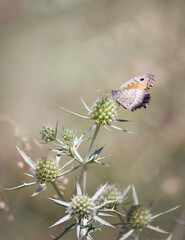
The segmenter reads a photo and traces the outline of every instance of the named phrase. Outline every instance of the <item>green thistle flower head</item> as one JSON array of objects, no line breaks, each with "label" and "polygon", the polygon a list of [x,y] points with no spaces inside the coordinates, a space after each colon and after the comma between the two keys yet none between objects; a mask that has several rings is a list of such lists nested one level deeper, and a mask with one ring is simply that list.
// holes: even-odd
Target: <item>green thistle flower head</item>
[{"label": "green thistle flower head", "polygon": [[41,129],[40,131],[41,137],[45,142],[55,141],[54,140],[56,139],[56,135],[57,133],[56,129],[50,126],[48,126],[44,125]]},{"label": "green thistle flower head", "polygon": [[103,124],[101,125],[111,124],[115,119],[117,115],[117,108],[115,102],[110,99],[111,98],[106,97],[104,98],[98,98],[92,107],[92,108],[89,112],[89,114],[90,118],[96,121],[96,124]]},{"label": "green thistle flower head", "polygon": [[129,224],[131,228],[136,229],[141,229],[145,227],[151,222],[151,218],[152,216],[149,209],[143,206],[139,205],[133,205],[128,212],[127,217],[128,224]]},{"label": "green thistle flower head", "polygon": [[63,139],[67,141],[72,142],[74,141],[75,134],[73,130],[67,127],[63,127],[61,136],[62,136]]},{"label": "green thistle flower head", "polygon": [[48,158],[44,157],[39,160],[36,165],[35,174],[40,183],[54,182],[59,175],[59,167],[55,160]]},{"label": "green thistle flower head", "polygon": [[86,219],[90,220],[96,213],[95,203],[91,198],[86,195],[77,195],[73,197],[69,207],[67,210],[70,215],[76,217],[74,218],[79,219],[83,220]]},{"label": "green thistle flower head", "polygon": [[123,201],[123,193],[119,187],[115,184],[107,184],[106,186],[99,197],[98,198],[97,200],[101,203],[108,201],[113,201],[115,202],[109,203],[107,204],[106,207],[111,208],[116,205],[118,205],[122,203]]}]

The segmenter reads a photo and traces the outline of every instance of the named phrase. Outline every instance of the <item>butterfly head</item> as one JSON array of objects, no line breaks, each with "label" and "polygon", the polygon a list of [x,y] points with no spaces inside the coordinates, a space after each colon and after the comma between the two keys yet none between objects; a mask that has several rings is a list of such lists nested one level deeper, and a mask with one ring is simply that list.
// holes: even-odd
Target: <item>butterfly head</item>
[{"label": "butterfly head", "polygon": [[114,99],[116,100],[118,97],[118,91],[116,90],[111,90],[110,92]]}]

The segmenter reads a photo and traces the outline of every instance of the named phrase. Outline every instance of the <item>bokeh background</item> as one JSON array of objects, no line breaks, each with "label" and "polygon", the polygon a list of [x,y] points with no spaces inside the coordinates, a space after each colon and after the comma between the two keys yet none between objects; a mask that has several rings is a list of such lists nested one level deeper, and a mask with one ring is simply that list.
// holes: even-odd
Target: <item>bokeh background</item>
[{"label": "bokeh background", "polygon": [[[80,97],[90,106],[98,96],[102,96],[107,89],[116,89],[119,85],[135,76],[146,73],[153,73],[156,77],[155,85],[151,90],[152,100],[150,106],[146,109],[130,112],[120,107],[119,112],[119,118],[128,119],[132,122],[120,125],[135,134],[125,134],[115,130],[110,133],[102,128],[96,146],[106,145],[103,155],[113,154],[106,161],[111,167],[92,166],[88,171],[88,191],[90,195],[94,193],[99,185],[106,182],[116,182],[124,188],[129,184],[135,184],[142,205],[148,205],[150,201],[154,200],[153,212],[157,213],[180,204],[181,208],[173,213],[156,220],[155,225],[175,234],[173,240],[180,240],[185,239],[185,226],[181,226],[174,220],[175,216],[185,220],[184,204],[185,190],[184,186],[185,180],[185,63],[185,2],[181,0],[142,0],[138,1],[130,0],[31,0],[0,0],[0,131],[1,135],[0,144],[0,188],[19,185],[23,179],[28,182],[30,179],[22,173],[27,170],[27,166],[22,166],[21,159],[16,150],[15,145],[28,152],[35,161],[40,157],[48,153],[46,145],[40,145],[39,129],[44,124],[55,124],[59,119],[59,128],[66,125],[78,130],[79,135],[90,127],[90,122],[70,115],[58,107],[62,106],[83,114],[87,114],[81,102]],[[31,187],[20,190],[8,192],[0,192],[0,239],[7,240],[34,239],[50,239],[49,235],[55,235],[68,225],[64,224],[59,228],[49,229],[47,228],[64,215],[64,211],[45,198],[54,193],[51,188],[34,198],[30,197],[35,188]],[[94,233],[95,239],[116,239],[117,231],[105,227],[102,232]],[[67,200],[74,192],[74,174],[70,174],[65,193]],[[144,231],[142,239],[166,239],[162,234],[149,231]],[[75,239],[75,232],[66,235],[63,239]],[[85,154],[87,145],[81,148],[81,154]],[[105,89],[98,93],[97,89]]]}]

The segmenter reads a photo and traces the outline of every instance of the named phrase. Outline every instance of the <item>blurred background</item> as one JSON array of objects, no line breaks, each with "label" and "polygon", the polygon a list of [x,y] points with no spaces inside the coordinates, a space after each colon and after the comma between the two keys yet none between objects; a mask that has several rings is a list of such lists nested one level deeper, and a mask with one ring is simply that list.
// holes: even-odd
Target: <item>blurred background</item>
[{"label": "blurred background", "polygon": [[[0,144],[0,187],[10,187],[20,185],[23,179],[29,183],[30,179],[22,173],[28,170],[14,147],[17,145],[31,156],[34,161],[47,154],[52,155],[48,150],[48,145],[40,145],[40,127],[44,124],[55,125],[58,118],[60,130],[65,125],[77,130],[78,136],[88,129],[92,123],[88,121],[75,117],[63,111],[59,106],[63,106],[73,111],[86,115],[86,109],[82,106],[81,96],[90,107],[97,96],[103,96],[106,89],[115,89],[124,82],[138,75],[146,73],[153,73],[156,77],[155,85],[151,90],[152,100],[149,108],[131,112],[119,107],[119,118],[130,119],[131,123],[122,123],[118,125],[135,133],[127,134],[115,130],[108,132],[102,128],[96,144],[100,146],[106,144],[103,155],[113,154],[109,159],[105,160],[111,167],[93,166],[88,170],[87,188],[90,196],[94,193],[99,185],[106,182],[117,183],[124,188],[129,184],[135,185],[141,204],[147,205],[154,199],[153,214],[157,213],[181,204],[181,208],[170,214],[157,219],[153,224],[175,234],[173,240],[180,240],[185,239],[185,227],[176,223],[175,217],[185,220],[184,204],[185,190],[184,186],[185,180],[185,71],[185,2],[181,0],[143,0],[137,1],[113,0],[0,0],[0,131],[1,135]],[[30,187],[19,190],[8,192],[0,192],[0,238],[4,240],[36,239],[43,240],[50,239],[50,235],[56,235],[66,227],[69,223],[64,224],[58,228],[47,229],[51,225],[64,215],[64,211],[45,197],[54,193],[51,188],[34,198],[29,197],[36,188]],[[118,231],[105,227],[102,232],[98,232],[94,234],[95,239],[116,239]],[[74,191],[74,174],[70,174],[66,187],[65,196],[69,200]],[[147,230],[143,232],[142,239],[166,239],[162,234]],[[76,235],[73,231],[62,239],[75,239]],[[81,155],[85,154],[88,144],[81,147]],[[105,89],[98,93],[97,89]]]}]

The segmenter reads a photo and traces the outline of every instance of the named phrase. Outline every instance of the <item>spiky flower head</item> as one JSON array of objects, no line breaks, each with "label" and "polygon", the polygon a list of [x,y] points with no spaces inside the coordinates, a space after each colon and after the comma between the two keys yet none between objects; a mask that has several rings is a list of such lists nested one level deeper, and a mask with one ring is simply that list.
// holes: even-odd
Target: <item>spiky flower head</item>
[{"label": "spiky flower head", "polygon": [[43,126],[40,130],[41,138],[46,142],[54,141],[56,138],[57,130],[54,128],[48,125],[49,126],[44,125]]},{"label": "spiky flower head", "polygon": [[75,135],[74,131],[71,129],[67,127],[63,127],[61,136],[62,136],[63,139],[72,143],[74,141]]},{"label": "spiky flower head", "polygon": [[128,212],[127,217],[128,224],[129,224],[131,228],[136,229],[141,229],[145,227],[151,222],[151,218],[152,216],[149,209],[143,206],[139,205],[133,205]]},{"label": "spiky flower head", "polygon": [[54,182],[58,176],[59,174],[59,167],[57,162],[56,164],[56,161],[50,158],[43,157],[38,161],[36,165],[35,174],[37,178],[40,183]]},{"label": "spiky flower head", "polygon": [[87,195],[77,195],[73,197],[71,202],[70,205],[67,210],[70,215],[75,217],[77,219],[85,220],[89,220],[95,215],[96,211],[95,204],[94,200]]},{"label": "spiky flower head", "polygon": [[107,184],[106,186],[99,197],[98,198],[97,200],[101,203],[102,203],[106,201],[113,201],[112,203],[108,203],[106,206],[106,207],[111,208],[116,205],[118,205],[122,203],[123,201],[123,193],[118,185],[114,184]]},{"label": "spiky flower head", "polygon": [[[103,216],[112,216],[108,214],[107,214],[107,210],[103,207],[107,204],[105,203],[99,204],[97,203],[97,199],[102,192],[106,184],[99,189],[98,190],[91,198],[87,195],[82,193],[82,190],[79,183],[77,179],[76,180],[77,194],[74,196],[70,202],[68,202],[56,199],[50,199],[59,205],[65,208],[68,214],[60,219],[55,223],[50,227],[52,227],[74,218],[76,219],[77,235],[77,239],[81,239],[81,236],[83,239],[86,235],[88,240],[93,238],[90,235],[91,232],[95,232],[97,230],[101,230],[102,226],[104,225],[112,227],[114,226],[105,220],[100,217]],[[99,222],[101,225],[97,226],[93,226],[93,221]],[[115,212],[114,209],[109,209],[108,211],[113,212]],[[64,231],[60,236],[67,232],[65,229]],[[74,224],[70,226],[73,228]]]},{"label": "spiky flower head", "polygon": [[[140,205],[138,197],[134,186],[132,186],[133,204],[129,211],[127,211],[127,222],[128,228],[126,233],[122,235],[122,237],[118,240],[124,240],[128,238],[129,236],[133,236],[134,237],[136,232],[136,236],[137,238],[138,229],[140,232],[143,228],[147,228],[153,230],[157,232],[164,233],[164,234],[169,233],[158,227],[151,225],[151,222],[155,219],[165,214],[173,211],[180,207],[178,206],[177,206],[166,211],[156,214],[155,215],[151,214],[151,203],[149,208]],[[169,237],[169,238],[165,240],[171,240],[171,237]]]},{"label": "spiky flower head", "polygon": [[110,99],[111,98],[105,97],[106,98],[102,97],[104,98],[98,98],[94,104],[89,112],[89,114],[90,118],[96,121],[96,124],[103,124],[101,125],[111,124],[115,119],[117,115],[117,108],[115,102]]}]

